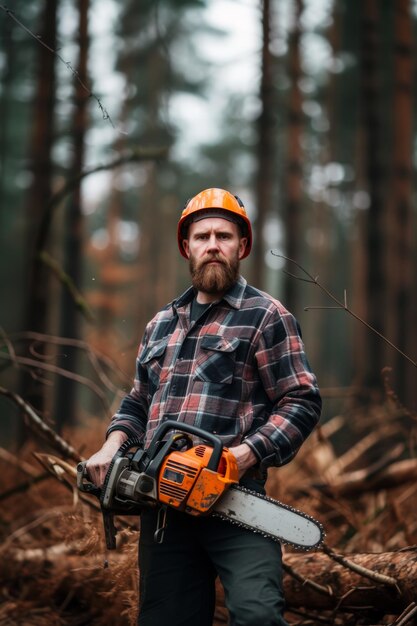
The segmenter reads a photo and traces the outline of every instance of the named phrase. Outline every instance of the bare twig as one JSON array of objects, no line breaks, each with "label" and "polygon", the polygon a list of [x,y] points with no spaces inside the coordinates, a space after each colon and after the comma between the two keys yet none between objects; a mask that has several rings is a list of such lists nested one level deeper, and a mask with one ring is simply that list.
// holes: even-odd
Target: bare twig
[{"label": "bare twig", "polygon": [[[100,387],[85,377],[48,363],[38,360],[30,359],[26,357],[18,356],[15,360],[17,364],[27,366],[31,368],[37,369],[58,374],[73,380],[90,388],[98,397],[102,403],[105,410],[109,412],[109,407],[105,395]],[[0,359],[9,359],[8,355],[4,355],[0,353]]]},{"label": "bare twig", "polygon": [[[411,623],[411,621],[417,614],[417,606],[415,602],[412,602],[401,614],[396,620],[396,621],[388,626],[404,626],[407,624]],[[414,619],[413,621],[412,623],[414,623]]]},{"label": "bare twig", "polygon": [[61,189],[51,196],[45,208],[39,227],[35,248],[39,256],[45,247],[48,237],[52,216],[54,211],[69,193],[76,189],[80,182],[87,177],[101,171],[111,170],[131,162],[136,162],[161,159],[166,157],[168,153],[168,148],[139,148],[118,156],[107,163],[101,164],[88,168],[86,168],[77,175],[65,182]]},{"label": "bare twig", "polygon": [[[103,368],[105,365],[113,374],[116,373],[120,376],[120,384],[130,388],[132,385],[132,379],[119,367],[115,361],[106,355],[92,348],[88,343],[83,340],[63,337],[30,331],[26,331],[13,334],[9,336],[9,340],[18,340],[25,339],[62,346],[68,346],[75,347],[85,352],[92,367],[101,382],[111,391],[117,395],[123,396],[125,392],[115,385],[108,377]],[[13,355],[15,353],[13,348]]]},{"label": "bare twig", "polygon": [[344,300],[343,302],[337,298],[326,288],[318,281],[318,277],[315,277],[294,260],[289,258],[284,255],[275,253],[271,251],[272,255],[282,258],[287,261],[294,264],[297,268],[307,276],[307,279],[284,270],[284,273],[298,280],[318,286],[332,301],[336,303],[337,307],[305,307],[304,311],[313,310],[343,310],[353,317],[381,339],[392,348],[401,355],[415,367],[417,368],[417,362],[413,360],[410,356],[405,353],[382,334],[349,308],[347,302],[346,289],[344,292]]},{"label": "bare twig", "polygon": [[168,150],[165,146],[161,148],[139,148],[131,150],[124,154],[118,156],[109,162],[86,168],[77,175],[65,182],[61,189],[51,196],[48,205],[49,208],[53,208],[57,205],[73,190],[74,190],[83,179],[98,172],[115,169],[128,163],[163,159],[167,157]]},{"label": "bare twig", "polygon": [[394,587],[398,589],[398,583],[395,579],[386,575],[375,572],[355,563],[343,556],[338,554],[323,542],[321,549],[332,559],[347,568],[364,577],[376,582]]},{"label": "bare twig", "polygon": [[335,616],[342,606],[344,610],[350,610],[354,611],[359,609],[361,611],[372,610],[373,605],[356,607],[347,605],[346,602],[350,597],[350,596],[354,595],[359,591],[368,591],[376,587],[359,587],[355,586],[347,591],[345,594],[340,597],[335,608],[334,609],[333,613]]},{"label": "bare twig", "polygon": [[325,587],[316,583],[310,579],[307,579],[299,574],[296,570],[289,565],[283,561],[282,567],[288,574],[299,582],[304,586],[309,586],[317,592],[328,596],[333,597],[334,595],[332,588],[329,586]]},{"label": "bare twig", "polygon": [[51,47],[42,40],[40,36],[34,33],[16,17],[15,13],[6,6],[0,3],[0,8],[21,28],[31,37],[52,54],[56,56],[70,71],[74,77],[90,97],[94,98],[96,101],[102,114],[104,120],[108,120],[114,129],[115,128],[114,124],[108,112],[100,100],[89,88],[80,77],[79,72],[73,68],[70,62],[66,61],[59,53],[59,52]]}]

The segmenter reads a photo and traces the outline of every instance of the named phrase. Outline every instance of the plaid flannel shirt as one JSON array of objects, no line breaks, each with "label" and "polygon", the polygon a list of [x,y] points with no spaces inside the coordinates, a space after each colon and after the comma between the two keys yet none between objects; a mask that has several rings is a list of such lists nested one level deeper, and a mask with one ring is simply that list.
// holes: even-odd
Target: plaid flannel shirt
[{"label": "plaid flannel shirt", "polygon": [[129,435],[143,437],[145,448],[149,443],[156,428],[163,420],[172,419],[194,425],[219,436],[228,447],[244,442],[254,451],[262,468],[282,465],[291,460],[319,420],[321,408],[321,400],[315,377],[307,362],[298,324],[295,319],[277,300],[247,284],[241,276],[220,302],[213,303],[194,324],[190,324],[190,306],[195,293],[192,288],[157,314],[148,325],[138,351],[136,375],[132,391],[123,399],[119,410],[112,419],[108,431],[121,430]]}]

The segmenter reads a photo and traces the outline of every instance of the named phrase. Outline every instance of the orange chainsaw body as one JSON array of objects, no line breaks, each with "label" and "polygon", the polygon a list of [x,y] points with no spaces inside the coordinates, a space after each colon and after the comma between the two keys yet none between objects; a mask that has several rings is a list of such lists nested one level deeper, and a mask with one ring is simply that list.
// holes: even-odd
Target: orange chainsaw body
[{"label": "orange chainsaw body", "polygon": [[207,468],[213,449],[209,446],[201,444],[184,451],[173,451],[165,459],[160,469],[158,481],[158,498],[159,502],[186,512],[192,515],[200,515],[208,512],[217,500],[230,485],[238,482],[239,474],[235,456],[226,448],[223,448],[217,472]]}]

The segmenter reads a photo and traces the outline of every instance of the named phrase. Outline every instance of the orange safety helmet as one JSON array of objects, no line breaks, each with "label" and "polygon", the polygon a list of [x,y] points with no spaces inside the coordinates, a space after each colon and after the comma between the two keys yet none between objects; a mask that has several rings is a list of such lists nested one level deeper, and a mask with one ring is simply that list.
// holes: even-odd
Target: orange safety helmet
[{"label": "orange safety helmet", "polygon": [[178,225],[177,233],[179,250],[183,257],[188,258],[183,247],[183,239],[187,238],[187,231],[189,224],[193,222],[197,213],[204,212],[199,219],[204,219],[204,216],[211,217],[221,217],[237,223],[241,228],[243,236],[247,238],[246,248],[244,253],[242,259],[248,256],[251,250],[252,244],[252,229],[243,204],[239,197],[234,195],[227,191],[219,188],[212,188],[202,191],[194,197],[188,200],[182,212]]}]

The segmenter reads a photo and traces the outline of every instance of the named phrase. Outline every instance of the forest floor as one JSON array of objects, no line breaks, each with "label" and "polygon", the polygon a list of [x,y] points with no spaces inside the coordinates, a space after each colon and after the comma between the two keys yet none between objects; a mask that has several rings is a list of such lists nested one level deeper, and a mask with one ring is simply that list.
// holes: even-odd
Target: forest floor
[{"label": "forest floor", "polygon": [[[292,626],[310,626],[329,624],[345,626],[357,624],[403,626],[417,623],[417,517],[417,417],[392,402],[369,410],[353,409],[326,422],[308,440],[295,460],[285,467],[271,470],[267,486],[269,495],[305,511],[321,521],[326,531],[325,546],[313,552],[299,552],[284,546],[284,583],[288,609],[286,616]],[[30,626],[93,625],[131,626],[136,621],[137,591],[137,542],[140,521],[136,518],[118,518],[118,549],[109,553],[105,550],[101,516],[93,499],[82,500],[75,486],[75,479],[64,463],[55,467],[55,476],[44,468],[60,455],[40,440],[31,439],[18,454],[0,448],[0,470],[2,478],[0,524],[0,624]],[[90,428],[78,428],[64,436],[85,458],[100,445],[104,424]],[[215,626],[229,623],[222,590],[218,583]]]}]

